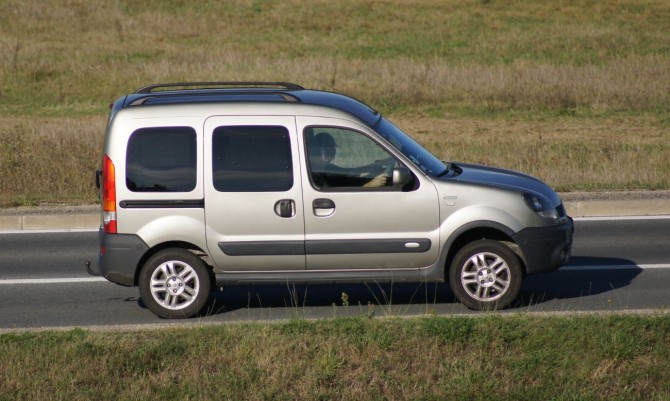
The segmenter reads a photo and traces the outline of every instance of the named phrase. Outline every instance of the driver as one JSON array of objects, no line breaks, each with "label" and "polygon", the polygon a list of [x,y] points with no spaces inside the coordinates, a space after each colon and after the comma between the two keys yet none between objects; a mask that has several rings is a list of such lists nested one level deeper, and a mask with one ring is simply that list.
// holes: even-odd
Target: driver
[{"label": "driver", "polygon": [[356,168],[350,168],[342,167],[332,163],[336,153],[336,144],[332,136],[328,133],[323,132],[315,135],[307,140],[310,166],[314,182],[319,188],[328,187],[362,187],[371,188],[387,186],[388,174],[384,172],[380,174],[372,176],[372,170],[378,165],[373,164]]}]

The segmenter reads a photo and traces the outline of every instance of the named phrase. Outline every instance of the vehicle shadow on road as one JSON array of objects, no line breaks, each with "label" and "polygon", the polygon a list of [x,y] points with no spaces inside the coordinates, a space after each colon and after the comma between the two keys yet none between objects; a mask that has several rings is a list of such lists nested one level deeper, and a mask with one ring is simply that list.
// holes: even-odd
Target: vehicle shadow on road
[{"label": "vehicle shadow on road", "polygon": [[518,301],[514,306],[519,307],[530,307],[556,300],[573,300],[586,297],[596,297],[630,285],[633,281],[642,271],[633,261],[619,258],[597,257],[580,256],[571,258],[570,263],[566,266],[552,273],[528,276],[524,282]]},{"label": "vehicle shadow on road", "polygon": [[[303,311],[307,308],[331,307],[333,315],[367,315],[372,311],[376,314],[401,315],[432,312],[438,304],[442,312],[463,314],[471,312],[457,301],[447,283],[375,283],[353,284],[288,284],[279,284],[229,286],[213,292],[208,305],[204,308],[201,317],[234,313],[245,310],[252,314],[266,314],[276,316],[285,316],[297,311]],[[513,312],[525,309],[530,310],[558,300],[571,300],[575,308],[583,309],[574,302],[586,297],[593,297],[628,286],[643,271],[630,260],[604,257],[574,257],[566,267],[551,273],[526,276],[519,297],[507,310]]]},{"label": "vehicle shadow on road", "polygon": [[295,284],[232,286],[213,292],[208,306],[204,309],[207,315],[211,315],[237,311],[241,309],[262,310],[301,310],[308,308],[331,307],[334,313],[355,314],[368,314],[375,310],[377,314],[381,313],[398,315],[409,314],[420,307],[428,308],[432,305],[443,304],[454,304],[461,307],[446,283],[367,283],[365,284],[321,284],[299,285]]}]

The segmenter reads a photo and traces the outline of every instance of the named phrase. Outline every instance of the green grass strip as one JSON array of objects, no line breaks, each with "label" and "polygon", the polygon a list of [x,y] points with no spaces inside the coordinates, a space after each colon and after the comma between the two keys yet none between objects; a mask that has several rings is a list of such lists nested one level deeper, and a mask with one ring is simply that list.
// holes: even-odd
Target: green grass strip
[{"label": "green grass strip", "polygon": [[521,315],[504,316],[493,314],[478,317],[422,317],[406,319],[340,318],[316,321],[297,320],[272,324],[237,324],[123,332],[103,332],[82,330],[9,333],[0,335],[0,400],[162,400],[166,399],[267,400],[445,400],[661,400],[670,398],[670,317],[666,315],[638,316],[600,315],[548,317]]}]

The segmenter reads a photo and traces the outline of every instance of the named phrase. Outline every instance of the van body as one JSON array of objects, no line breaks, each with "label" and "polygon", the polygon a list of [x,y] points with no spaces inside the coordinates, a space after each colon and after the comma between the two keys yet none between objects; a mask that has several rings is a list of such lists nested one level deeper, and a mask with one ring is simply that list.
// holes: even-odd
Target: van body
[{"label": "van body", "polygon": [[569,259],[574,227],[558,195],[544,183],[528,175],[492,167],[440,161],[375,110],[355,99],[338,93],[305,89],[292,83],[218,82],[150,85],[116,100],[111,107],[98,179],[102,202],[99,256],[90,273],[124,286],[139,286],[143,301],[156,315],[167,318],[191,317],[203,308],[213,287],[247,283],[432,282],[449,281],[456,297],[471,309],[496,309],[506,307],[517,297],[524,275],[553,271]]}]

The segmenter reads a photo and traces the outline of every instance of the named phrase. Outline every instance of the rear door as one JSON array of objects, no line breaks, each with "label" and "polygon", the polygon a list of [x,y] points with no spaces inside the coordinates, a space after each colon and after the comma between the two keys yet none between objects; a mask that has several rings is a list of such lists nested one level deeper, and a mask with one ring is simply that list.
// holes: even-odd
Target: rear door
[{"label": "rear door", "polygon": [[298,142],[294,117],[240,116],[213,116],[205,121],[205,209],[207,244],[214,263],[219,271],[303,270],[305,266],[304,243],[304,226],[300,164],[297,152]]},{"label": "rear door", "polygon": [[[437,260],[439,243],[439,210],[438,195],[435,186],[418,171],[413,171],[411,184],[399,186],[392,182],[392,170],[397,167],[408,167],[401,157],[380,143],[368,128],[348,120],[298,117],[297,123],[305,153],[304,184],[305,225],[307,270],[371,269],[414,269],[429,266]],[[335,145],[333,149],[323,147]]]}]

